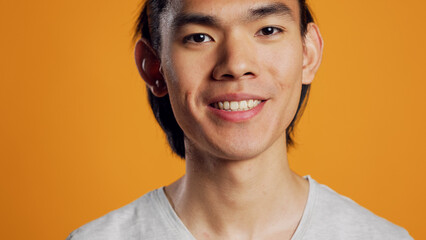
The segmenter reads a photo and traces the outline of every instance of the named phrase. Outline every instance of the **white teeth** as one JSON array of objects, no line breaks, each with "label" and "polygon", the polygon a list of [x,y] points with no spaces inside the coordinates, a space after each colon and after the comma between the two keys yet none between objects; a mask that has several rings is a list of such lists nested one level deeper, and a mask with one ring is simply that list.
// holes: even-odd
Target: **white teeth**
[{"label": "white teeth", "polygon": [[221,110],[232,111],[246,111],[251,109],[255,107],[262,102],[260,101],[262,100],[257,100],[249,99],[251,100],[235,101],[226,101],[214,103],[213,106],[214,107]]},{"label": "white teeth", "polygon": [[235,101],[231,101],[230,104],[230,106],[231,110],[235,111],[239,109],[239,103]]},{"label": "white teeth", "polygon": [[224,105],[224,110],[229,110],[230,109],[230,105],[228,101],[226,101],[222,104]]},{"label": "white teeth", "polygon": [[219,109],[223,110],[224,108],[224,103],[222,102],[218,102]]},{"label": "white teeth", "polygon": [[248,107],[251,108],[254,106],[254,101],[253,100],[249,100],[248,103]]},{"label": "white teeth", "polygon": [[242,110],[247,109],[247,104],[248,106],[247,101],[241,101],[239,102],[240,108],[240,109],[244,109]]}]

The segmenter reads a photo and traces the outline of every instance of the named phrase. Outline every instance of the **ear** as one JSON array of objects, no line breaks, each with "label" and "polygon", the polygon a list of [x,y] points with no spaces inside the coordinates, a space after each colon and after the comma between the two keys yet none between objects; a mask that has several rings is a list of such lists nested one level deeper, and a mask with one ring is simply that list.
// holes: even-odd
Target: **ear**
[{"label": "ear", "polygon": [[135,59],[137,67],[141,76],[147,85],[150,89],[154,96],[161,97],[165,96],[168,92],[166,83],[164,78],[161,72],[161,63],[155,51],[151,46],[146,39],[142,38],[136,43],[135,50]]},{"label": "ear", "polygon": [[323,40],[320,33],[318,26],[314,23],[308,23],[307,30],[304,41],[304,51],[303,56],[304,54],[303,65],[303,75],[302,84],[306,85],[311,84],[318,69],[320,65],[322,59],[323,47]]}]

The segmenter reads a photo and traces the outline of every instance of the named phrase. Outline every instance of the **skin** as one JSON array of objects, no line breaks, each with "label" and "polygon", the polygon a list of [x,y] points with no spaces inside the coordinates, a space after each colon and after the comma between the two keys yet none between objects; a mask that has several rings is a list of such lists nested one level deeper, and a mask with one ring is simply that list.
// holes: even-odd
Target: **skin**
[{"label": "skin", "polygon": [[[311,83],[321,61],[323,42],[317,26],[309,23],[307,35],[303,38],[300,33],[299,5],[297,0],[217,0],[213,1],[195,0],[176,1],[166,9],[162,17],[162,46],[159,52],[154,51],[148,42],[142,39],[136,45],[135,56],[139,71],[155,96],[169,95],[174,114],[185,135],[186,175],[166,188],[168,198],[179,217],[196,239],[290,239],[300,222],[307,199],[309,187],[306,180],[292,172],[288,165],[285,132],[296,112],[302,85]],[[209,105],[213,99],[228,94],[243,94],[253,94],[264,101],[261,111],[252,118],[242,121],[227,121],[213,113]],[[173,20],[181,13],[194,13],[213,17],[218,21],[214,26],[195,23],[186,24],[176,29],[172,28]],[[276,3],[283,3],[291,10],[290,14],[276,14],[254,17],[249,11]]]}]

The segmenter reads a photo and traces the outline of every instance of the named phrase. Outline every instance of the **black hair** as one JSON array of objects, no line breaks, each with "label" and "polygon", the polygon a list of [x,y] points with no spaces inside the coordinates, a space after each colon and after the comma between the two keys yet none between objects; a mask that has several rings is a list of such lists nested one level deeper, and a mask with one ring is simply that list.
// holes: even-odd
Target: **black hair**
[{"label": "black hair", "polygon": [[[185,160],[184,133],[178,124],[172,110],[169,95],[162,97],[157,97],[152,94],[147,86],[148,98],[149,102],[155,117],[161,127],[166,134],[170,146],[173,152]],[[142,9],[136,23],[134,36],[134,40],[141,38],[143,38],[147,40],[157,52],[159,52],[161,41],[161,36],[159,31],[160,25],[160,15],[164,10],[169,0],[146,0],[142,7]],[[295,143],[293,139],[294,135],[294,128],[304,111],[309,95],[311,84],[306,85],[303,83],[299,103],[295,116],[286,130],[286,141],[287,147],[294,146]],[[300,31],[303,38],[304,38],[307,31],[307,27],[309,23],[314,22],[311,12],[305,0],[298,0],[300,9]]]}]

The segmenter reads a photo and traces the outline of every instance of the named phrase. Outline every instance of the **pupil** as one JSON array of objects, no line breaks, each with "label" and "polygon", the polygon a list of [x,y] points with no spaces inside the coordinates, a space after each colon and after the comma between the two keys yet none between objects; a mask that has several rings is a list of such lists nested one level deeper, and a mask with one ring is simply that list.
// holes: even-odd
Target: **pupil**
[{"label": "pupil", "polygon": [[273,28],[272,27],[268,27],[263,29],[263,34],[265,35],[269,35],[273,33]]},{"label": "pupil", "polygon": [[205,39],[205,35],[201,34],[198,34],[194,36],[194,41],[197,42],[203,42]]}]

